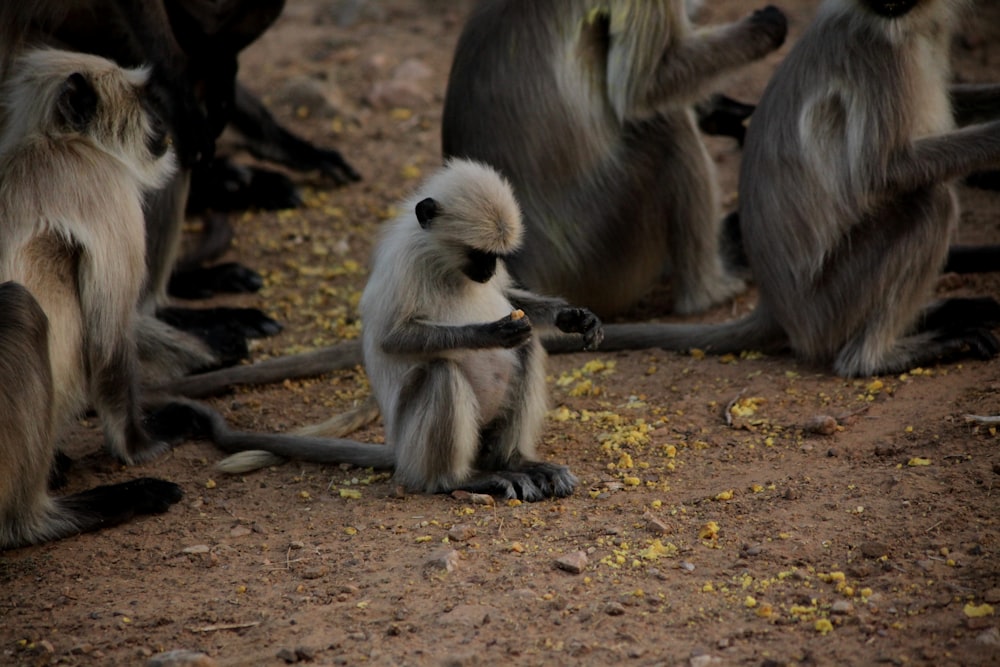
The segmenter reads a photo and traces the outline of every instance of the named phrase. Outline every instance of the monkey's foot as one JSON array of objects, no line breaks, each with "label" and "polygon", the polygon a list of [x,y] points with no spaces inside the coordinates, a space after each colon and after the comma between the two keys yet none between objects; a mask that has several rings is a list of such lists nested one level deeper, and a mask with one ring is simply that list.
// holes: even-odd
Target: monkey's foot
[{"label": "monkey's foot", "polygon": [[572,494],[578,482],[567,466],[542,462],[530,462],[510,471],[498,471],[480,474],[462,485],[460,489],[476,493],[483,493],[507,499],[517,499],[529,502],[533,502],[552,497],[564,497]]},{"label": "monkey's foot", "polygon": [[251,209],[276,210],[296,208],[302,205],[302,198],[291,179],[281,173],[262,168],[238,165],[226,159],[216,159],[206,166],[196,167],[192,174],[191,191],[188,201],[188,213],[196,213],[204,210],[225,211],[239,211]]},{"label": "monkey's foot", "polygon": [[89,530],[120,523],[136,515],[159,514],[167,511],[169,507],[182,499],[183,493],[179,486],[171,482],[154,478],[139,478],[124,483],[96,487],[86,491],[59,499],[59,504],[73,511],[92,518],[94,524],[81,526],[81,530]]},{"label": "monkey's foot", "polygon": [[975,298],[950,298],[933,305],[926,309],[921,329],[940,332],[963,331],[970,329],[991,328],[1000,325],[1000,303],[990,297],[979,297]]},{"label": "monkey's foot", "polygon": [[943,332],[934,339],[942,345],[941,356],[947,359],[970,358],[974,359],[987,360],[994,358],[1000,353],[1000,342],[988,328],[969,328],[964,330]]},{"label": "monkey's foot", "polygon": [[173,401],[154,407],[148,411],[144,420],[144,426],[151,435],[160,440],[173,444],[188,440],[210,439],[213,433],[211,422],[204,412],[200,411],[195,403],[187,401]]},{"label": "monkey's foot", "polygon": [[688,289],[679,289],[674,308],[675,312],[679,314],[693,314],[701,312],[715,305],[726,301],[745,291],[746,283],[741,279],[719,270],[719,276],[712,280],[707,280],[696,286],[692,286]]},{"label": "monkey's foot", "polygon": [[218,293],[253,293],[259,291],[264,281],[258,272],[237,263],[230,262],[208,267],[194,267],[175,270],[171,276],[168,287],[168,293],[172,296],[185,299],[207,299]]}]

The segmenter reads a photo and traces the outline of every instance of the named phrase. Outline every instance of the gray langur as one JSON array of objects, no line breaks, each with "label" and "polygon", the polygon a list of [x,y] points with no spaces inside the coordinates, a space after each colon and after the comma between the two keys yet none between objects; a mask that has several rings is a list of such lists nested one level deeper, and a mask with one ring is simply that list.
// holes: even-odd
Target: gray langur
[{"label": "gray langur", "polygon": [[[700,347],[718,353],[750,349],[778,350],[788,347],[802,360],[831,365],[839,375],[856,376],[898,372],[939,358],[963,355],[989,359],[1000,349],[989,328],[1000,323],[1000,306],[992,299],[952,299],[930,304],[933,286],[945,262],[959,210],[953,181],[971,172],[1000,166],[1000,85],[949,85],[949,46],[963,0],[825,0],[815,20],[776,71],[757,108],[746,139],[739,188],[742,234],[760,298],[754,311],[745,318],[720,325],[629,324],[606,327],[605,349]],[[988,111],[995,120],[956,129],[956,123],[979,117]]]},{"label": "gray langur", "polygon": [[[472,161],[454,160],[427,181],[403,207],[404,213],[384,227],[374,254],[370,278],[361,299],[362,335],[365,367],[385,422],[386,446],[341,440],[230,432],[218,414],[191,402],[197,426],[226,451],[257,449],[302,460],[395,469],[395,480],[410,489],[433,493],[461,489],[532,501],[572,493],[577,480],[566,467],[537,460],[536,445],[547,407],[544,367],[545,355],[534,324],[583,335],[585,349],[595,348],[601,340],[601,323],[589,310],[570,307],[561,299],[545,297],[515,287],[505,268],[505,260],[523,242],[520,210],[509,185],[495,170]],[[229,471],[240,471],[239,458],[234,456]]]},{"label": "gray langur", "polygon": [[108,450],[123,463],[150,460],[168,447],[145,432],[140,409],[135,331],[136,309],[145,274],[142,198],[145,190],[158,187],[173,173],[174,161],[163,125],[147,109],[143,94],[149,71],[123,69],[103,58],[51,49],[25,51],[0,90],[3,109],[0,131],[0,282],[0,320],[3,324],[0,352],[5,387],[0,402],[0,548],[47,540],[121,521],[134,514],[161,511],[181,497],[178,486],[158,480],[138,480],[52,501],[44,488],[50,466],[54,463],[58,435],[89,405],[98,410]]},{"label": "gray langur", "polygon": [[770,6],[732,24],[696,30],[686,12],[696,4],[677,0],[566,0],[558,3],[529,0],[482,0],[471,15],[458,42],[449,79],[442,122],[444,156],[471,158],[491,165],[510,180],[524,212],[525,244],[508,259],[512,275],[528,288],[546,294],[556,294],[605,316],[627,310],[669,270],[676,313],[698,312],[740,293],[745,284],[725,270],[719,254],[720,210],[715,168],[699,133],[694,108],[725,75],[776,50],[788,32],[784,14]]}]

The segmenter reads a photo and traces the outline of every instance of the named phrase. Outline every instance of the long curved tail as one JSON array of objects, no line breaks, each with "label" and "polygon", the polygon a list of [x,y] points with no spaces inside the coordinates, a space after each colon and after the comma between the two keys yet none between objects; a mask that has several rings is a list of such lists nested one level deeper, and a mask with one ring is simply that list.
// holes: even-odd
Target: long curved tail
[{"label": "long curved tail", "polygon": [[[340,438],[327,438],[280,434],[253,433],[232,430],[218,412],[206,405],[192,401],[182,400],[171,404],[168,418],[177,421],[186,421],[191,424],[190,432],[197,436],[208,438],[226,452],[241,453],[256,450],[262,451],[282,457],[323,464],[334,464],[345,463],[361,467],[371,467],[381,469],[392,469],[396,463],[392,447]],[[226,472],[243,472],[262,466],[258,465],[246,469],[240,457],[229,457],[216,466]],[[260,454],[256,453],[242,459],[251,460]],[[234,458],[235,462],[225,463]]]},{"label": "long curved tail", "polygon": [[[767,352],[775,352],[787,347],[787,337],[783,330],[758,308],[745,317],[725,323],[713,324],[635,323],[603,325],[604,339],[598,351],[607,351],[658,348],[681,351],[697,348],[715,354],[733,353],[751,349]],[[563,338],[545,339],[545,346],[548,351],[556,353],[579,351],[568,346]]]}]

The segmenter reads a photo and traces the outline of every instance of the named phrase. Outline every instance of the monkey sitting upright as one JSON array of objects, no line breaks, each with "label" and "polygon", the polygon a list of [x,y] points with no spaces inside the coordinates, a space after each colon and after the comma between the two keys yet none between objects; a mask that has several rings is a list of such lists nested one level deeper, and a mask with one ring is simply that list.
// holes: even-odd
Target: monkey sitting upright
[{"label": "monkey sitting upright", "polygon": [[[993,357],[1000,347],[990,328],[1000,323],[1000,305],[992,299],[952,299],[929,304],[959,214],[954,180],[977,170],[1000,167],[1000,85],[949,85],[949,44],[963,2],[959,0],[825,0],[813,22],[773,76],[757,108],[747,134],[739,185],[740,212],[747,255],[759,290],[759,303],[748,317],[720,325],[629,324],[606,327],[606,349],[657,347],[672,349],[702,348],[721,353],[750,349],[778,350],[788,347],[803,360],[830,365],[839,375],[856,376],[899,372],[947,356]],[[990,108],[994,120],[957,129],[955,123],[981,113]]]},{"label": "monkey sitting upright", "polygon": [[206,431],[223,450],[244,452],[221,467],[235,473],[259,466],[248,450],[261,450],[301,460],[395,469],[395,479],[408,488],[432,493],[463,489],[532,501],[571,493],[577,481],[565,466],[537,461],[536,444],[546,411],[545,355],[533,324],[583,335],[585,349],[594,349],[601,341],[601,322],[588,310],[570,307],[562,299],[545,297],[514,287],[504,261],[523,242],[520,210],[509,185],[494,169],[467,160],[454,160],[426,182],[404,207],[405,213],[386,225],[375,252],[369,281],[361,299],[364,363],[385,422],[386,446],[344,440],[231,432],[215,411],[194,403],[183,404],[194,412],[195,430]]},{"label": "monkey sitting upright", "polygon": [[566,0],[554,3],[532,0],[482,0],[470,16],[458,43],[450,73],[442,121],[443,155],[479,160],[499,170],[510,181],[524,212],[526,244],[510,258],[510,273],[529,289],[561,296],[605,316],[629,309],[669,268],[676,312],[698,312],[742,292],[743,282],[725,271],[718,252],[720,210],[714,165],[699,134],[693,107],[721,77],[771,52],[782,44],[788,31],[785,16],[774,6],[759,10],[737,23],[695,31],[687,15],[694,5],[680,0]]},{"label": "monkey sitting upright", "polygon": [[54,439],[89,405],[98,410],[108,449],[122,463],[150,460],[168,447],[146,433],[140,412],[135,324],[138,299],[145,277],[145,243],[142,204],[143,191],[161,186],[175,168],[164,127],[148,110],[143,93],[149,70],[125,70],[105,58],[51,49],[37,49],[21,55],[1,91],[3,125],[0,129],[0,281],[17,281],[4,286],[0,317],[4,322],[2,354],[8,367],[0,409],[5,426],[0,429],[0,465],[12,473],[0,475],[0,547],[49,539],[150,511],[162,511],[181,496],[177,486],[154,479],[51,504],[44,483],[54,459]]}]

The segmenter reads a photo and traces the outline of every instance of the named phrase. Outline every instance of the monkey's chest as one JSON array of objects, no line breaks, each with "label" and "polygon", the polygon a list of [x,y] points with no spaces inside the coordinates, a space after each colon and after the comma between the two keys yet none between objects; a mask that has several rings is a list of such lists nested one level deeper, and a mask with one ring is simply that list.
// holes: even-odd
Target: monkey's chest
[{"label": "monkey's chest", "polygon": [[512,386],[520,368],[516,351],[504,349],[497,350],[484,350],[471,353],[458,360],[459,366],[477,398],[481,423],[487,423],[498,415],[511,399]]}]

